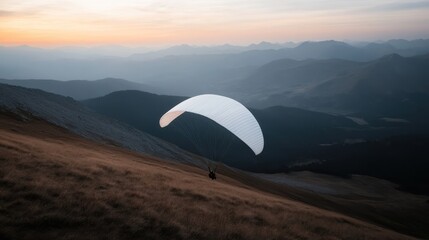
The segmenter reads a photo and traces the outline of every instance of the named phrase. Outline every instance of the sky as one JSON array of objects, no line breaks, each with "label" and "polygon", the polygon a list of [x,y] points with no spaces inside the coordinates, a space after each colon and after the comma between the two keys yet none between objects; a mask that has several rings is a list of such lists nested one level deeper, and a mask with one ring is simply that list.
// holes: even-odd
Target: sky
[{"label": "sky", "polygon": [[78,45],[101,45],[110,44],[133,45],[164,45],[185,43],[198,45],[235,44],[248,44],[262,41],[277,42],[332,39],[339,40],[384,40],[398,38],[410,39],[429,38],[429,0],[277,0],[120,0],[28,0],[24,1],[10,0],[0,0],[0,45],[19,45],[23,44],[41,46]]}]

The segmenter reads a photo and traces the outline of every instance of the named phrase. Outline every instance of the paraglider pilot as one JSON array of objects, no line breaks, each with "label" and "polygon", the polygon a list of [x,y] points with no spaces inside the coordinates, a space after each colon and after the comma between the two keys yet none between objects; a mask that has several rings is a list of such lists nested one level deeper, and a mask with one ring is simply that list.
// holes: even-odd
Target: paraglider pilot
[{"label": "paraglider pilot", "polygon": [[[159,121],[160,128],[164,128],[184,113],[191,113],[199,115],[212,120],[230,132],[243,142],[257,155],[263,151],[264,145],[264,140],[262,131],[259,124],[253,115],[245,106],[231,98],[213,94],[203,94],[186,99],[178,104],[162,115]],[[209,176],[212,180],[216,180],[216,166],[213,170],[209,165]],[[191,141],[196,145],[198,144],[196,139],[190,138]],[[216,150],[216,146],[213,146],[212,150]]]},{"label": "paraglider pilot", "polygon": [[216,178],[215,170],[214,170],[209,167],[208,166],[209,171],[209,175],[208,176],[213,180],[217,179]]}]

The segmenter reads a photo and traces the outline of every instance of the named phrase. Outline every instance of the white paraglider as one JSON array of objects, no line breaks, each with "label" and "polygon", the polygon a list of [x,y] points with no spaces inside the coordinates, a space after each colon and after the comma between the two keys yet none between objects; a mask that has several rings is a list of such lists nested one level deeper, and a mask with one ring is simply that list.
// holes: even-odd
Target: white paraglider
[{"label": "white paraglider", "polygon": [[184,113],[188,112],[201,115],[210,119],[228,130],[242,141],[257,155],[261,153],[264,147],[264,140],[262,131],[256,119],[248,109],[240,103],[230,98],[218,95],[210,94],[205,94],[190,98],[178,104],[163,115],[160,119],[159,123],[162,128],[168,126],[173,121]]}]

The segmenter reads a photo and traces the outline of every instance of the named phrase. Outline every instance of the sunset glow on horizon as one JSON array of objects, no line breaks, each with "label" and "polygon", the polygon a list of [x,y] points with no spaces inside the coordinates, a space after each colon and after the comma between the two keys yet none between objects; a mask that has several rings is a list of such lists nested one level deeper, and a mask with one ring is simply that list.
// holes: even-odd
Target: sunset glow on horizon
[{"label": "sunset glow on horizon", "polygon": [[45,46],[66,45],[126,44],[135,45],[153,45],[186,43],[195,44],[221,44],[225,43],[244,44],[262,41],[271,41],[278,42],[327,39],[372,40],[396,38],[429,38],[429,1],[412,1],[390,0],[371,1],[367,0],[356,1],[288,0],[268,0],[264,1],[250,0],[190,1],[192,0],[174,1],[100,0],[87,1],[79,0],[62,0],[58,1],[46,0],[14,1],[3,0],[0,3],[0,45],[24,44]]}]

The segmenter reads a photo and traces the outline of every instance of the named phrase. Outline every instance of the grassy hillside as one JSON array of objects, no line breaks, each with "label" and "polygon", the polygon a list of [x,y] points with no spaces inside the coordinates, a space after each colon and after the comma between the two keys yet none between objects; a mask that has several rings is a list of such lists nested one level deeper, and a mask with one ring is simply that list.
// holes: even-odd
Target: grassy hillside
[{"label": "grassy hillside", "polygon": [[107,145],[98,144],[73,135],[66,131],[40,120],[18,121],[13,117],[2,114],[0,118],[0,239],[7,239],[411,239],[411,238],[377,226],[336,213],[307,205],[288,198],[261,191],[220,173],[218,181],[212,181],[206,176],[206,172],[193,167],[163,161]]}]

